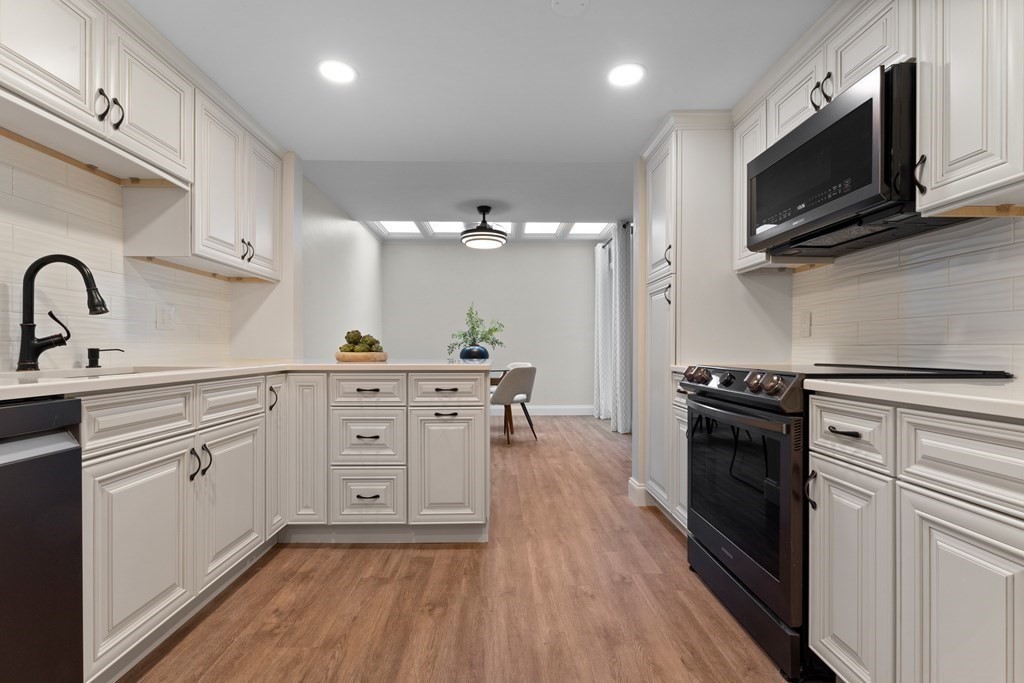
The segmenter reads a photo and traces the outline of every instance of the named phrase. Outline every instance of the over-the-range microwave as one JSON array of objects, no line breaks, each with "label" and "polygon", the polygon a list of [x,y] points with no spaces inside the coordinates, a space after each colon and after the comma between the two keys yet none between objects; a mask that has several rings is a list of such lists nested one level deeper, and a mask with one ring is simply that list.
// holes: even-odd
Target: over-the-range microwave
[{"label": "over-the-range microwave", "polygon": [[747,165],[747,248],[785,256],[836,256],[958,222],[961,218],[923,217],[915,210],[916,64],[902,63],[886,68],[880,67],[850,87]]}]

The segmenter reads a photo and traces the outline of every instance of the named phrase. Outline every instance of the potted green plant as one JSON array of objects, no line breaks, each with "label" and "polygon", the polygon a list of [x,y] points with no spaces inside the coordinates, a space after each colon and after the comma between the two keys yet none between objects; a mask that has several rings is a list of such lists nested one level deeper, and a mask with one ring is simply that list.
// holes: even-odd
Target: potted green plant
[{"label": "potted green plant", "polygon": [[466,329],[452,334],[453,342],[448,345],[447,352],[449,356],[457,349],[461,348],[460,359],[481,361],[489,358],[489,351],[484,347],[485,343],[492,348],[503,347],[504,343],[498,339],[496,335],[504,330],[504,324],[495,320],[486,325],[472,303],[466,313]]}]

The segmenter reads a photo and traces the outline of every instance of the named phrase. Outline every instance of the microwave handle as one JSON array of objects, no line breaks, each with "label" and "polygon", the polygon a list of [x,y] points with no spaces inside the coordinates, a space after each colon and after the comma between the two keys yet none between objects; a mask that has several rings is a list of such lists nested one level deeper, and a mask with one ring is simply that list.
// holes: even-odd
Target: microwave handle
[{"label": "microwave handle", "polygon": [[789,425],[740,414],[710,406],[703,403],[691,402],[700,411],[706,411],[726,418],[733,423],[754,428],[786,435],[789,433]]}]

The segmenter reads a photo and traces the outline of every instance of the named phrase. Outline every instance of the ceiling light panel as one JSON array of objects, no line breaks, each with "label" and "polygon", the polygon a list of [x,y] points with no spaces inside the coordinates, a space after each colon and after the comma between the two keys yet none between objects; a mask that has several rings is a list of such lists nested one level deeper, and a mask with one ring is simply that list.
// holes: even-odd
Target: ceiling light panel
[{"label": "ceiling light panel", "polygon": [[645,69],[642,65],[630,63],[616,66],[608,73],[608,80],[613,86],[624,87],[635,85],[644,79]]},{"label": "ceiling light panel", "polygon": [[527,222],[524,227],[524,234],[529,235],[555,235],[560,227],[561,223],[555,222]]},{"label": "ceiling light panel", "polygon": [[379,224],[388,235],[418,235],[422,234],[414,221],[380,221]]},{"label": "ceiling light panel", "polygon": [[465,223],[461,222],[456,222],[449,221],[445,222],[430,222],[429,225],[433,234],[457,234],[463,231],[467,227]]},{"label": "ceiling light panel", "polygon": [[356,80],[358,74],[354,68],[346,63],[335,60],[324,60],[317,66],[322,77],[333,83],[344,84],[350,83]]},{"label": "ceiling light panel", "polygon": [[605,232],[609,225],[609,223],[575,223],[569,231],[569,235],[577,236],[590,235],[599,235]]}]

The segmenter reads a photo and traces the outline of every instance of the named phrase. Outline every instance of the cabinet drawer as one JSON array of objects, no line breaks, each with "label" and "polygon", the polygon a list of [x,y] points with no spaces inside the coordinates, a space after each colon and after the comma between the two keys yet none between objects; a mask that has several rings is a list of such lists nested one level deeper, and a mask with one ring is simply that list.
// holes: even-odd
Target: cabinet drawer
[{"label": "cabinet drawer", "polygon": [[813,396],[810,401],[810,449],[895,476],[895,408],[862,403],[829,397]]},{"label": "cabinet drawer", "polygon": [[80,429],[80,438],[84,455],[91,457],[125,444],[138,445],[147,442],[189,432],[195,429],[195,385],[181,385],[161,389],[110,394],[82,399],[82,419]]},{"label": "cabinet drawer", "polygon": [[198,425],[203,427],[254,414],[264,412],[264,379],[259,377],[238,379],[219,382],[199,384],[197,389]]},{"label": "cabinet drawer", "polygon": [[410,378],[410,405],[459,405],[482,404],[487,393],[484,375],[475,373],[411,373]]},{"label": "cabinet drawer", "polygon": [[899,458],[901,477],[961,498],[1016,515],[1024,514],[1024,427],[964,417],[901,409],[897,413],[900,437]]},{"label": "cabinet drawer", "polygon": [[337,373],[331,375],[331,404],[363,404],[367,403],[378,404],[404,405],[406,400],[406,375],[401,373]]},{"label": "cabinet drawer", "polygon": [[332,465],[406,465],[406,408],[374,408],[336,408],[331,410],[330,461]]},{"label": "cabinet drawer", "polygon": [[369,469],[334,468],[330,472],[330,524],[401,524],[407,521],[406,502],[406,469],[402,467]]}]

